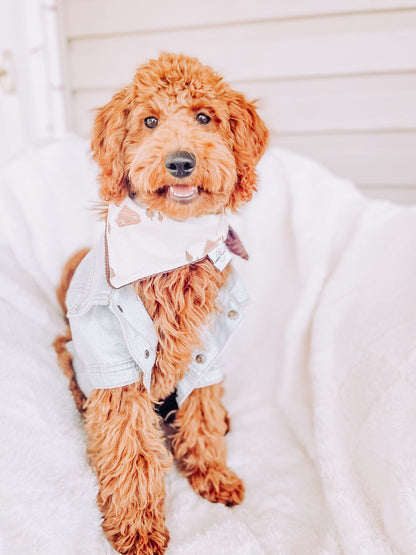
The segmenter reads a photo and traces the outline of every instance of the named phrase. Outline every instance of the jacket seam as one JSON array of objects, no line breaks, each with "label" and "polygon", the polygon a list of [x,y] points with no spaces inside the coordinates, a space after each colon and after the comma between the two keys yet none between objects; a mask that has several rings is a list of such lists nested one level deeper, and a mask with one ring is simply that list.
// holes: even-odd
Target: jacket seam
[{"label": "jacket seam", "polygon": [[121,372],[132,368],[136,368],[136,367],[140,369],[140,366],[136,363],[134,359],[129,359],[122,362],[105,364],[97,365],[85,365],[85,369],[92,373],[100,372],[104,370],[111,370],[115,373]]}]

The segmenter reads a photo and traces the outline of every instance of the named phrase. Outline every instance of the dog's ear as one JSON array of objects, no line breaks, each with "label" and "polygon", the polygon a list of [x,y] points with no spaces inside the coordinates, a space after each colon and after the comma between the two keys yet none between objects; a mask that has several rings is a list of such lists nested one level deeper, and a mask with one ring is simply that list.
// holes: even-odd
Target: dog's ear
[{"label": "dog's ear", "polygon": [[120,202],[125,196],[128,191],[127,170],[125,165],[123,144],[128,130],[128,116],[132,108],[133,94],[128,86],[114,95],[111,101],[97,111],[92,135],[91,144],[94,159],[97,163],[100,169],[99,179],[100,183],[100,195],[103,200]]},{"label": "dog's ear", "polygon": [[255,169],[258,162],[264,153],[268,142],[268,131],[264,123],[257,113],[255,103],[247,100],[244,95],[233,90],[228,104],[230,116],[230,127],[234,137],[234,153],[237,170],[237,182],[229,204],[230,208],[234,210],[250,200],[256,188],[257,179]]}]

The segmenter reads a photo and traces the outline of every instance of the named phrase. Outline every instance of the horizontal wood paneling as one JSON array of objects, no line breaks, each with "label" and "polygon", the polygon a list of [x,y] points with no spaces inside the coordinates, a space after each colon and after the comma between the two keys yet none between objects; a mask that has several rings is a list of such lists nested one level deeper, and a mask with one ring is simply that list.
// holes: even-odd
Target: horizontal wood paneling
[{"label": "horizontal wood paneling", "polygon": [[416,0],[271,0],[238,0],[238,2],[224,2],[224,0],[212,0],[199,9],[194,0],[176,0],[172,2],[157,0],[152,2],[141,0],[66,0],[65,5],[68,36],[72,37],[129,33],[151,30],[233,24],[258,20],[294,18],[316,16],[327,14],[361,12],[380,10],[401,9],[416,7]]},{"label": "horizontal wood paneling", "polygon": [[416,73],[408,74],[374,75],[281,81],[275,81],[235,84],[250,99],[259,98],[258,105],[271,129],[279,133],[302,132],[355,131],[384,130],[388,129],[403,130],[416,129]]},{"label": "horizontal wood paneling", "polygon": [[416,68],[416,10],[405,12],[337,16],[320,19],[261,23],[209,29],[159,32],[148,35],[134,35],[74,40],[69,45],[70,79],[74,89],[96,88],[120,86],[130,80],[138,64],[164,50],[196,55],[204,62],[212,65],[229,79],[235,81],[303,77],[309,76],[411,71]]},{"label": "horizontal wood paneling", "polygon": [[375,187],[369,188],[362,187],[361,190],[363,194],[371,198],[381,199],[396,203],[407,205],[412,205],[416,204],[416,187],[408,188],[396,188],[398,187],[379,188]]},{"label": "horizontal wood paneling", "polygon": [[352,180],[360,186],[372,187],[405,187],[416,186],[416,130],[408,133],[393,132],[373,133],[344,133],[334,134],[328,133],[304,135],[284,135],[273,136],[272,143],[298,152],[317,159],[337,174]]}]

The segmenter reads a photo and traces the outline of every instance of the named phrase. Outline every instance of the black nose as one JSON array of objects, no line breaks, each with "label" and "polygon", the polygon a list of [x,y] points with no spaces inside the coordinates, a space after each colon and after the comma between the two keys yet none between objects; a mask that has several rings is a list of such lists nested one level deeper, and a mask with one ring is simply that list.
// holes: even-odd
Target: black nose
[{"label": "black nose", "polygon": [[165,166],[172,176],[176,177],[181,178],[189,176],[193,171],[196,165],[196,160],[195,156],[191,153],[186,151],[175,151],[167,155],[165,159]]}]

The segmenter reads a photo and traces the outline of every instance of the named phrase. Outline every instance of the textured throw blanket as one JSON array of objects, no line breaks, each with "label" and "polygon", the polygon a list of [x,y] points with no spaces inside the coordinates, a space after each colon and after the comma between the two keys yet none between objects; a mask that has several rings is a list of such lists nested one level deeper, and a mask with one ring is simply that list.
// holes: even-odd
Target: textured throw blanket
[{"label": "textured throw blanket", "polygon": [[[355,554],[416,554],[416,209],[364,199],[351,184],[336,177],[312,161],[283,150],[269,150],[259,165],[259,190],[254,200],[231,222],[250,254],[250,261],[234,260],[252,299],[246,320],[224,353],[226,404],[232,419],[232,432],[227,436],[229,465],[245,480],[246,498],[242,505],[232,509],[210,503],[197,496],[174,468],[167,477],[167,523],[172,534],[168,555]],[[104,538],[96,505],[97,481],[87,462],[85,435],[64,377],[59,369],[51,343],[64,326],[54,292],[65,259],[78,248],[93,244],[102,226],[89,208],[96,196],[96,170],[90,161],[86,142],[70,137],[32,149],[0,170],[0,553],[9,555],[109,555],[114,552]]]}]

